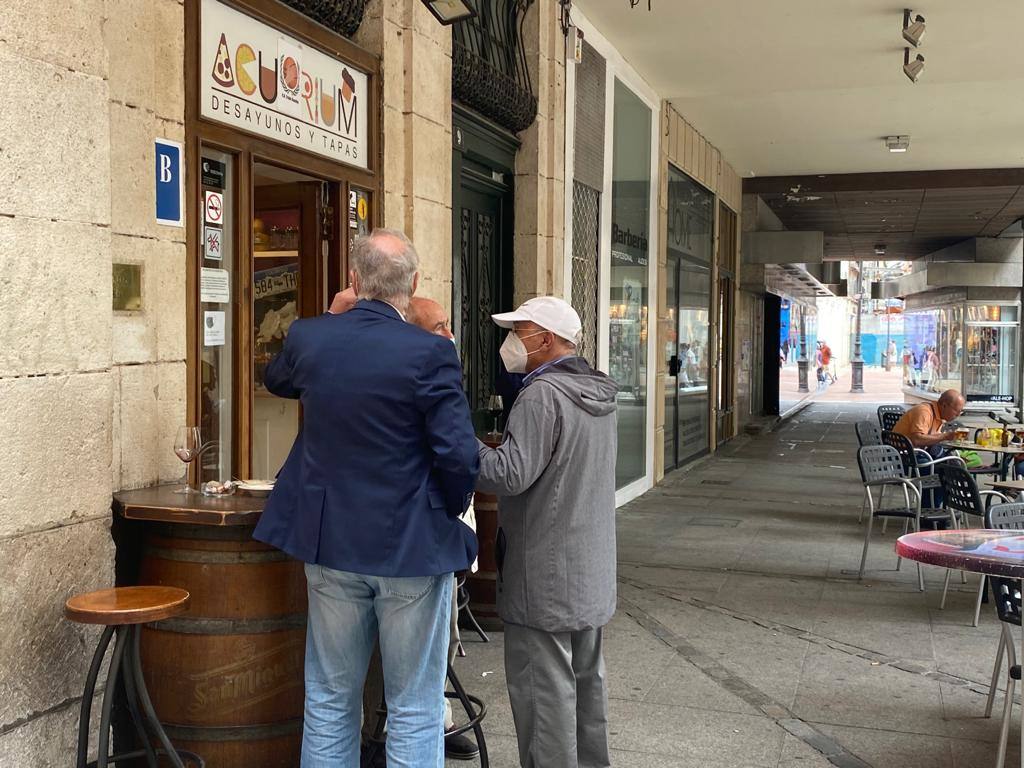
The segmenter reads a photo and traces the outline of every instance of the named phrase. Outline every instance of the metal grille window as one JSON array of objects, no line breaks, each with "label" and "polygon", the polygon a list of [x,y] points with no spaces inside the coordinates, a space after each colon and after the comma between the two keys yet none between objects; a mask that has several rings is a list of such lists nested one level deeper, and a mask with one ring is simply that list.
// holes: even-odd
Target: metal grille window
[{"label": "metal grille window", "polygon": [[510,131],[518,132],[532,125],[537,113],[537,99],[534,95],[523,44],[523,24],[526,12],[535,0],[466,0],[477,12],[476,16],[454,25],[452,45],[453,71],[453,94],[456,99],[491,118]]},{"label": "metal grille window", "polygon": [[572,303],[582,320],[582,344],[578,353],[596,367],[597,362],[599,248],[599,230],[600,192],[578,181],[573,182],[573,233],[571,275],[572,282],[571,291]]}]

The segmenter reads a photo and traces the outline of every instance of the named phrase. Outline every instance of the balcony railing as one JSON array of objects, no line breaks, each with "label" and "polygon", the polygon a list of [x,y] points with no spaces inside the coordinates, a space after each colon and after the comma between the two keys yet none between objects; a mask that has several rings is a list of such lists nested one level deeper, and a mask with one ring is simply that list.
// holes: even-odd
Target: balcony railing
[{"label": "balcony railing", "polygon": [[367,0],[283,0],[285,4],[313,19],[329,29],[346,37],[352,37],[358,29],[362,21]]},{"label": "balcony railing", "polygon": [[512,132],[522,131],[533,123],[537,113],[537,99],[533,92],[523,42],[523,25],[526,13],[534,0],[467,0],[478,11],[476,16],[455,25],[453,29],[453,95],[455,99],[485,115]]}]

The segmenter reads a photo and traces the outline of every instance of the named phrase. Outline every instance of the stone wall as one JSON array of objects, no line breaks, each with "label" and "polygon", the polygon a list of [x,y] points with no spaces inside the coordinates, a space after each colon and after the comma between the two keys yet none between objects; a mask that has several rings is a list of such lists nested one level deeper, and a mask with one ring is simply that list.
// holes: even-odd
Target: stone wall
[{"label": "stone wall", "polygon": [[516,157],[515,202],[515,272],[514,303],[518,304],[532,297],[547,294],[564,296],[565,146],[565,42],[557,23],[557,0],[538,0],[527,11],[524,27],[524,47],[534,91],[538,98],[538,115],[536,121],[519,135],[522,145]]},{"label": "stone wall", "polygon": [[384,225],[405,231],[414,242],[421,257],[421,281],[418,293],[450,308],[452,289],[452,162],[451,31],[437,22],[420,0],[370,0],[355,42],[381,58],[383,86],[384,164]]},{"label": "stone wall", "polygon": [[[27,2],[5,7],[0,56],[0,98],[5,107],[0,116],[0,289],[0,409],[9,416],[0,437],[0,603],[0,752],[5,762],[37,768],[68,764],[75,746],[79,698],[96,633],[62,619],[63,601],[74,593],[111,585],[114,558],[109,535],[110,498],[114,488],[139,486],[182,473],[171,449],[174,428],[185,418],[185,371],[184,230],[154,224],[153,138],[183,139],[183,7],[177,0],[82,0],[62,6],[60,21]],[[115,316],[111,309],[111,263],[136,262],[143,265],[143,311]]]}]

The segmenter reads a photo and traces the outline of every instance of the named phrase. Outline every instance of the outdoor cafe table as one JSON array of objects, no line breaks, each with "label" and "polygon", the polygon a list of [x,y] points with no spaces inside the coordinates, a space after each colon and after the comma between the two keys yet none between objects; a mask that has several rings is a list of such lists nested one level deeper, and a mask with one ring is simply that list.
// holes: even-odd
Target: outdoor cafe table
[{"label": "outdoor cafe table", "polygon": [[969,450],[977,452],[989,452],[1001,457],[1005,455],[1015,456],[1024,454],[1024,445],[1018,444],[1012,444],[1008,446],[994,445],[982,445],[972,442],[951,440],[942,442],[941,446],[955,450]]},{"label": "outdoor cafe table", "polygon": [[[1024,579],[1024,535],[1019,531],[1007,530],[969,529],[963,530],[929,531],[904,535],[897,540],[896,551],[900,557],[919,562],[957,570],[964,570],[982,574],[1015,579]],[[1022,708],[1021,748],[1022,764],[1024,768],[1024,708]],[[1022,628],[1022,639],[1020,659],[1024,659],[1024,628]]]},{"label": "outdoor cafe table", "polygon": [[986,485],[997,491],[1004,493],[1008,492],[1018,494],[1024,492],[1024,480],[1000,480],[986,483]]}]

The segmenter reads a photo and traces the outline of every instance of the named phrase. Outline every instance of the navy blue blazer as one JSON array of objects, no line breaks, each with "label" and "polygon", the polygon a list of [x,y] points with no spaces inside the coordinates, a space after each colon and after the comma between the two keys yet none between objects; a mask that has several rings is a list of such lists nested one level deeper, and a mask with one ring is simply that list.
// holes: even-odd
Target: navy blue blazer
[{"label": "navy blue blazer", "polygon": [[361,301],[350,312],[298,320],[291,325],[283,350],[267,366],[264,381],[269,392],[301,401],[304,421],[253,536],[303,561],[345,571],[378,576],[429,576],[467,569],[476,556],[477,536],[458,518],[468,508],[479,467],[477,444],[462,383],[461,367],[453,343],[404,322],[395,309],[383,302]]}]

